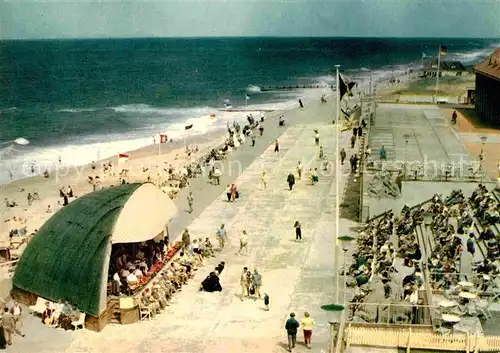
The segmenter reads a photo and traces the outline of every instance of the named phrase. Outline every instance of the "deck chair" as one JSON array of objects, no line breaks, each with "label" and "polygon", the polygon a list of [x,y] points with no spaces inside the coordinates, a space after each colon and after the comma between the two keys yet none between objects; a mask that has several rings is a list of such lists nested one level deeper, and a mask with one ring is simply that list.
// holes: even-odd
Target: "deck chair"
[{"label": "deck chair", "polygon": [[476,304],[476,306],[477,312],[481,315],[486,319],[488,319],[492,317],[492,315],[489,309],[494,302],[498,299],[500,298],[500,291],[493,296],[492,296],[487,300],[489,301],[481,300]]},{"label": "deck chair", "polygon": [[140,312],[140,320],[142,321],[147,320],[151,320],[152,316],[151,310],[147,307],[141,305],[139,306]]},{"label": "deck chair", "polygon": [[75,331],[80,329],[84,329],[85,319],[86,314],[84,313],[80,313],[79,319],[76,321],[72,321],[71,325],[74,327]]},{"label": "deck chair", "polygon": [[33,314],[37,313],[38,314],[43,314],[43,313],[46,309],[46,304],[47,300],[43,299],[45,298],[38,297],[35,305],[29,306],[29,308],[32,313]]}]

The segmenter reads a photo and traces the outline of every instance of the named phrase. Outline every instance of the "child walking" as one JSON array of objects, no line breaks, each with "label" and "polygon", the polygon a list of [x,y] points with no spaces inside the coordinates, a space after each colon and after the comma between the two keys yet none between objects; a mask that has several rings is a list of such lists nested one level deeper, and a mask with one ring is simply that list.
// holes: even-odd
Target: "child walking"
[{"label": "child walking", "polygon": [[302,239],[301,225],[299,221],[297,220],[294,225],[296,237],[296,241],[298,241]]}]

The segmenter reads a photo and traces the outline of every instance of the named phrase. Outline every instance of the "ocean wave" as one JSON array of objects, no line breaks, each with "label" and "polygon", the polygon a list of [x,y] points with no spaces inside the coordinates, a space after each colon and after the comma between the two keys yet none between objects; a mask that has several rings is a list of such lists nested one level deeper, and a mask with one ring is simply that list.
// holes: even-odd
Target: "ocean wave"
[{"label": "ocean wave", "polygon": [[247,93],[257,93],[261,92],[261,88],[259,86],[253,85],[248,85],[246,89]]},{"label": "ocean wave", "polygon": [[98,108],[68,108],[66,109],[60,109],[59,112],[76,113],[85,112],[89,112],[101,110]]}]

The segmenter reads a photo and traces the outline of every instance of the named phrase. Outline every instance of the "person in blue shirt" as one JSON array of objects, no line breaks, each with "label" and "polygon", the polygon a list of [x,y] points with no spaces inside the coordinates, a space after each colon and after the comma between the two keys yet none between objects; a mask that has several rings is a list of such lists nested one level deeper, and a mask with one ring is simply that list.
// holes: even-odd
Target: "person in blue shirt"
[{"label": "person in blue shirt", "polygon": [[288,350],[290,353],[294,347],[295,349],[297,332],[300,325],[298,321],[295,318],[295,313],[291,312],[290,315],[289,319],[286,321],[285,328],[287,332],[288,340]]},{"label": "person in blue shirt", "polygon": [[380,155],[380,160],[386,160],[387,158],[386,151],[384,146],[382,146],[379,153]]}]

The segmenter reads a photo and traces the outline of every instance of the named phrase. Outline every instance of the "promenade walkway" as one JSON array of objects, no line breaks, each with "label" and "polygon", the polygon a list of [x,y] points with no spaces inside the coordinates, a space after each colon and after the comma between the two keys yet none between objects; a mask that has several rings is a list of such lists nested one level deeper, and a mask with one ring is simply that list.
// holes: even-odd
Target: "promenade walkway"
[{"label": "promenade walkway", "polygon": [[[295,311],[300,319],[304,311],[309,311],[317,324],[313,337],[313,352],[327,351],[330,329],[327,321],[338,319],[334,314],[321,311],[320,305],[334,301],[333,249],[335,198],[334,170],[321,174],[317,185],[311,186],[304,180],[298,181],[293,192],[287,189],[286,177],[289,172],[294,172],[297,161],[302,160],[305,166],[319,167],[318,147],[314,145],[314,128],[319,128],[323,137],[321,143],[327,156],[334,157],[334,125],[316,124],[303,124],[289,127],[280,138],[280,153],[274,153],[272,144],[236,180],[242,197],[235,203],[227,203],[222,196],[213,201],[188,228],[193,237],[211,236],[222,222],[228,230],[229,244],[216,259],[207,260],[205,265],[175,299],[166,311],[151,321],[126,326],[110,325],[101,333],[85,331],[76,336],[65,352],[110,352],[110,347],[121,352],[160,352],[185,353],[260,352],[281,352],[285,350],[286,337],[283,325],[290,311]],[[267,292],[271,299],[270,311],[263,311],[263,302],[249,299],[240,300],[239,276],[244,266],[258,268],[264,278],[262,292]],[[200,282],[221,259],[227,264],[220,278],[224,290],[220,293],[204,293],[197,290]],[[249,233],[249,254],[240,256],[235,255],[242,229]],[[304,240],[300,243],[295,243],[293,225],[296,219],[302,223]],[[260,180],[263,171],[268,175],[267,189],[263,189]],[[347,146],[349,134],[343,134],[341,144]],[[343,222],[341,231],[347,231],[348,224]],[[298,346],[297,352],[306,351],[306,347]]]}]

